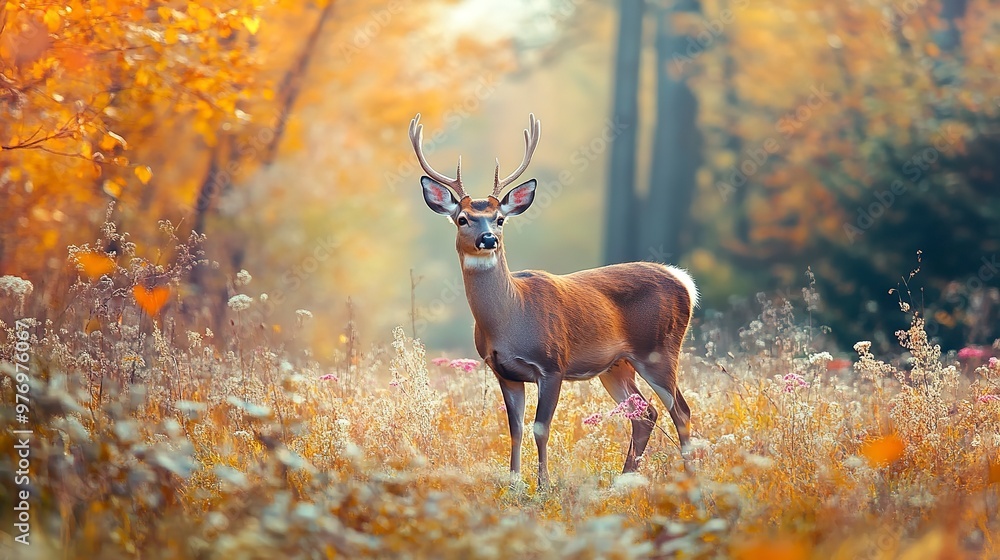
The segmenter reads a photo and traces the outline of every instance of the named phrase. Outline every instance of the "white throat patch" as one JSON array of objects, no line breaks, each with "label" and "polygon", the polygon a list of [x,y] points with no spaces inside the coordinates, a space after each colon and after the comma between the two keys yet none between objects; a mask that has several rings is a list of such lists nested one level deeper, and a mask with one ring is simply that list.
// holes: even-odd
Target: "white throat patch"
[{"label": "white throat patch", "polygon": [[464,269],[473,270],[487,270],[497,266],[497,252],[494,251],[486,255],[471,255],[467,254],[463,256],[462,264]]}]

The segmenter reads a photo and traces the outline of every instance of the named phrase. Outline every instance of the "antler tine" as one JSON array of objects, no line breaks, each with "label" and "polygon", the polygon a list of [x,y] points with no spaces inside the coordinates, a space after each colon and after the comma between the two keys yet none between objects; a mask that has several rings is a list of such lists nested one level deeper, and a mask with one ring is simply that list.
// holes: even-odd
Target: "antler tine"
[{"label": "antler tine", "polygon": [[422,168],[430,178],[441,184],[452,188],[458,196],[459,200],[468,196],[465,192],[461,180],[461,158],[460,156],[457,171],[457,177],[453,179],[433,169],[427,161],[422,149],[422,135],[423,125],[419,123],[420,113],[418,113],[411,121],[409,128],[409,137],[415,153]]},{"label": "antler tine", "polygon": [[525,140],[525,153],[521,165],[512,173],[503,180],[499,180],[499,161],[497,160],[495,172],[495,182],[492,196],[497,199],[504,188],[517,179],[526,169],[529,164],[534,151],[537,146],[540,136],[540,121],[536,119],[532,112],[529,116],[529,127],[523,131]]}]

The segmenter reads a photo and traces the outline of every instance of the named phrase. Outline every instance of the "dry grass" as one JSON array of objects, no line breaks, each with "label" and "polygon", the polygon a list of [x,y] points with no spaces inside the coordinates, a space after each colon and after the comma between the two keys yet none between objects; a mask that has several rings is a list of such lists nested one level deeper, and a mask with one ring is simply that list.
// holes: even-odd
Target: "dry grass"
[{"label": "dry grass", "polygon": [[[198,254],[183,250],[187,264],[163,270],[137,257],[99,279],[78,281],[62,321],[32,328],[33,501],[32,547],[15,549],[23,558],[552,558],[985,558],[1000,555],[1000,495],[1000,401],[1000,364],[960,369],[927,340],[919,317],[900,338],[904,355],[894,363],[882,362],[861,342],[853,369],[814,347],[813,328],[797,325],[790,305],[764,304],[760,317],[741,331],[738,347],[722,356],[715,330],[700,328],[684,357],[682,383],[695,417],[695,477],[685,475],[669,423],[654,434],[638,475],[620,476],[630,426],[623,416],[606,414],[614,405],[596,380],[565,386],[549,444],[554,487],[540,494],[534,486],[534,444],[525,438],[525,484],[511,484],[505,469],[509,442],[501,397],[490,374],[428,363],[424,348],[397,329],[391,346],[366,351],[348,370],[323,369],[303,352],[284,349],[244,318],[246,300],[233,302],[230,332],[214,333],[180,324],[180,316],[153,321],[129,294],[132,287],[154,279],[175,286]],[[3,402],[13,402],[14,327],[6,324],[7,340],[0,351]],[[14,465],[6,452],[1,459],[4,527],[11,526]],[[20,306],[30,295],[11,292],[5,297]],[[3,432],[0,447],[13,449],[13,435]],[[5,422],[14,424],[12,409],[4,408]],[[303,312],[297,328],[306,328],[310,317]],[[533,414],[534,395],[529,394],[528,422]]]}]

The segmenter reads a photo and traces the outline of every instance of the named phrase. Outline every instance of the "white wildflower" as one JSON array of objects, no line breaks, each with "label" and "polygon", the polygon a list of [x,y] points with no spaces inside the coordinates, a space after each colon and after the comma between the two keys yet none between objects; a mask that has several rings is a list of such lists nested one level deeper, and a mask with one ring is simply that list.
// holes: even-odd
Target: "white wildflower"
[{"label": "white wildflower", "polygon": [[229,307],[236,311],[241,311],[245,310],[249,308],[252,302],[252,298],[244,294],[239,294],[229,299],[228,304]]},{"label": "white wildflower", "polygon": [[638,473],[633,472],[619,475],[613,480],[613,489],[620,491],[624,491],[645,486],[649,484],[649,479],[643,475]]},{"label": "white wildflower", "polygon": [[33,286],[30,281],[21,278],[16,276],[9,275],[0,277],[0,291],[8,295],[22,300],[33,292]]},{"label": "white wildflower", "polygon": [[854,346],[854,350],[860,354],[866,354],[870,350],[872,343],[871,341],[858,341]]},{"label": "white wildflower", "polygon": [[269,297],[267,293],[261,293],[259,297],[259,299],[262,303],[267,302]]},{"label": "white wildflower", "polygon": [[313,314],[309,311],[304,309],[299,309],[295,311],[297,317],[300,321],[304,321],[313,318]]},{"label": "white wildflower", "polygon": [[857,469],[863,467],[867,464],[865,460],[861,457],[856,455],[848,456],[844,461],[844,466],[851,469]]},{"label": "white wildflower", "polygon": [[243,286],[247,285],[251,282],[252,278],[249,272],[242,268],[236,275],[236,280],[235,285],[239,286]]},{"label": "white wildflower", "polygon": [[832,355],[828,352],[818,352],[820,353],[812,354],[809,358],[810,364],[825,364],[833,360]]},{"label": "white wildflower", "polygon": [[735,435],[730,433],[731,434],[725,434],[719,437],[715,445],[718,446],[731,445],[735,445],[737,440]]}]

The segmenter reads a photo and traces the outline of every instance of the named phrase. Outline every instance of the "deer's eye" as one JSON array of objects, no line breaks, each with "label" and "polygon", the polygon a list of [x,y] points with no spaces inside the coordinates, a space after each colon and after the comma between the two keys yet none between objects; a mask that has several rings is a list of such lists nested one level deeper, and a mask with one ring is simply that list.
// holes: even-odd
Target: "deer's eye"
[{"label": "deer's eye", "polygon": [[464,226],[468,225],[468,221],[466,217],[461,215],[458,219],[458,223],[460,226]]},{"label": "deer's eye", "polygon": [[504,223],[504,217],[499,217],[496,222],[498,227],[502,227]]}]

